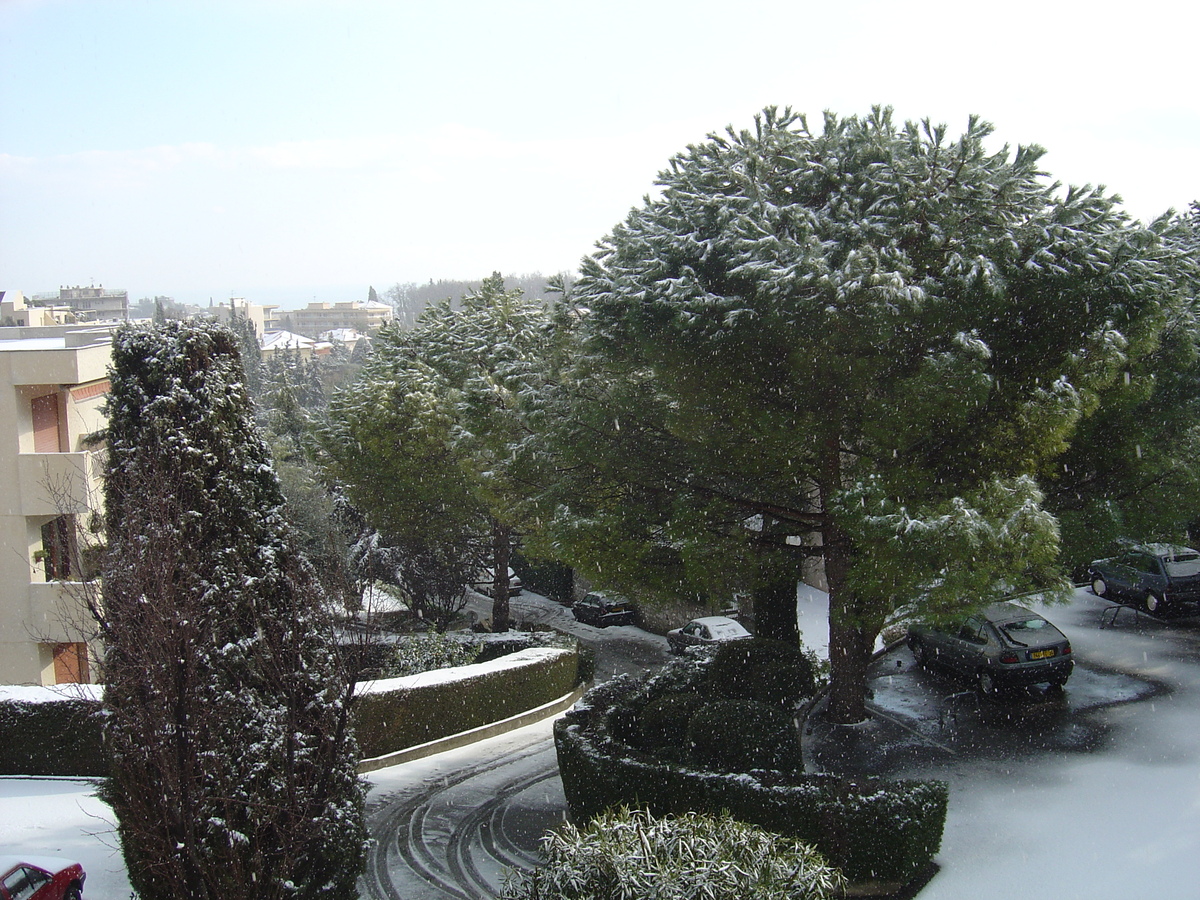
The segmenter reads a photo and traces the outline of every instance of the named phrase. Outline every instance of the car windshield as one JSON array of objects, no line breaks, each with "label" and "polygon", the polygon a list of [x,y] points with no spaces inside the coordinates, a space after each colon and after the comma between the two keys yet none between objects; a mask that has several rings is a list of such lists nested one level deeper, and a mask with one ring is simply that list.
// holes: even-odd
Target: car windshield
[{"label": "car windshield", "polygon": [[1163,559],[1167,574],[1172,577],[1187,577],[1200,575],[1200,553],[1181,553]]},{"label": "car windshield", "polygon": [[1039,617],[1029,617],[999,624],[1000,629],[1012,640],[1018,642],[1025,642],[1031,639],[1035,639],[1051,627],[1048,621]]},{"label": "car windshield", "polygon": [[710,626],[713,636],[717,638],[739,636],[744,633],[744,630],[739,624],[731,622],[732,623],[724,623],[714,624]]}]

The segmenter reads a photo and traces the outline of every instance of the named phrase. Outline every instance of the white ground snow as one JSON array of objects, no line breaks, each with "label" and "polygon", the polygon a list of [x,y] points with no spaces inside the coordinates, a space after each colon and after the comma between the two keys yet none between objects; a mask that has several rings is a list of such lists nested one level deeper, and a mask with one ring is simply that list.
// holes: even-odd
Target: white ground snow
[{"label": "white ground snow", "polygon": [[[1079,658],[1172,684],[1173,692],[1157,699],[1114,708],[1106,714],[1115,728],[1112,744],[1098,754],[1047,756],[1010,762],[966,763],[929,774],[951,781],[950,810],[939,860],[942,869],[920,894],[920,900],[991,900],[1032,893],[1061,900],[1195,900],[1200,894],[1200,641],[1198,628],[1122,618],[1118,628],[1098,628],[1100,602],[1081,591],[1070,608],[1046,610],[1049,617],[1068,634]],[[86,780],[0,778],[0,852],[61,855],[77,859],[88,869],[88,900],[127,900],[130,891],[107,812]],[[798,617],[806,646],[828,648],[823,594],[803,590],[798,597]],[[423,778],[455,762],[445,753],[419,763],[371,774],[377,789],[388,790],[396,778]],[[565,611],[553,604],[541,612],[547,619],[559,618]],[[517,731],[503,741],[520,739]]]}]

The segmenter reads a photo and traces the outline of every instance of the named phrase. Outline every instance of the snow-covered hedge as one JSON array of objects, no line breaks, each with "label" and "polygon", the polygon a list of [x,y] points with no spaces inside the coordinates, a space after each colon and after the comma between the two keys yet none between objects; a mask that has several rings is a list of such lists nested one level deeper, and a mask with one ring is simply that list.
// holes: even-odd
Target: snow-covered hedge
[{"label": "snow-covered hedge", "polygon": [[88,689],[93,686],[81,685],[68,690],[31,687],[7,687],[0,690],[0,775],[21,775],[101,776],[107,774],[107,762],[102,751],[98,695]]},{"label": "snow-covered hedge", "polygon": [[812,844],[854,884],[900,885],[914,878],[929,864],[940,847],[949,793],[946,783],[853,778],[825,775],[792,775],[763,771],[731,775],[691,768],[636,749],[614,737],[609,721],[646,694],[642,683],[623,678],[595,688],[573,710],[555,724],[555,740],[565,795],[574,821],[583,822],[609,809],[625,806],[644,808],[659,816],[690,811],[728,812],[736,818]]},{"label": "snow-covered hedge", "polygon": [[520,651],[487,663],[426,672],[422,674],[367,683],[361,686],[353,716],[360,749],[364,758],[377,757],[498,721],[534,708],[570,693],[577,683],[578,654],[571,650],[545,648]]}]

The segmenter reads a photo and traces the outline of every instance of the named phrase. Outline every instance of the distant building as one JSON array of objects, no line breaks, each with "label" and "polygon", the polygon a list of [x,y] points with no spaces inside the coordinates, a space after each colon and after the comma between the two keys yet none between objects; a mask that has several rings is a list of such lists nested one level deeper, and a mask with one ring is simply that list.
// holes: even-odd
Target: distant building
[{"label": "distant building", "polygon": [[65,305],[74,311],[77,321],[84,322],[111,321],[116,320],[124,321],[129,319],[128,291],[106,290],[102,285],[83,287],[60,287],[58,298],[60,305]]},{"label": "distant building", "polygon": [[234,315],[250,319],[260,340],[267,331],[278,330],[275,312],[277,306],[265,306],[251,303],[243,298],[231,298],[228,302],[222,302],[214,306],[210,304],[207,313],[222,322],[229,322]]},{"label": "distant building", "polygon": [[28,306],[22,291],[0,291],[0,327],[39,327],[72,324],[78,320],[69,306]]},{"label": "distant building", "polygon": [[394,310],[390,305],[378,302],[365,301],[348,301],[333,303],[313,302],[304,309],[281,311],[279,315],[289,329],[298,333],[313,336],[337,329],[353,329],[367,335],[373,335],[382,327],[394,319]]},{"label": "distant building", "polygon": [[0,328],[0,478],[5,486],[0,512],[0,684],[48,684],[92,681],[97,649],[86,644],[85,616],[78,606],[78,588],[94,562],[80,536],[99,527],[95,515],[101,496],[102,454],[93,437],[106,423],[101,409],[109,389],[107,370],[111,357],[111,334],[107,328],[56,327],[52,328]]}]

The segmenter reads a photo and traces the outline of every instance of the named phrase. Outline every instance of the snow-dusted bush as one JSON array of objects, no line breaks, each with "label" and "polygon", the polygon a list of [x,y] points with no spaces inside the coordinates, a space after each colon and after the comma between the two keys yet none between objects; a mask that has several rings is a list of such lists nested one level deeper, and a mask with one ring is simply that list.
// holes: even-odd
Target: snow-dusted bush
[{"label": "snow-dusted bush", "polygon": [[691,764],[704,769],[726,772],[746,772],[754,770],[800,771],[802,764],[797,730],[794,720],[775,706],[750,700],[723,700],[703,706],[692,716],[687,729],[687,759]]},{"label": "snow-dusted bush", "polygon": [[697,692],[685,692],[662,697],[647,704],[642,710],[639,718],[640,730],[640,747],[668,758],[682,760],[686,751],[688,727],[693,715],[711,699]]},{"label": "snow-dusted bush", "polygon": [[548,863],[530,874],[506,883],[502,896],[505,900],[577,900],[581,898],[636,898],[642,900],[816,900],[841,896],[846,881],[838,870],[828,865],[818,852],[807,845],[721,815],[693,813],[657,818],[645,811],[624,809],[599,816],[582,830],[570,824],[544,838],[543,847]]},{"label": "snow-dusted bush", "polygon": [[813,696],[816,684],[811,658],[797,647],[778,641],[757,638],[752,640],[726,642],[720,646],[711,664],[709,676],[714,692],[731,699],[743,699],[789,707]]},{"label": "snow-dusted bush", "polygon": [[595,687],[555,725],[554,736],[564,791],[573,820],[584,822],[622,804],[646,808],[658,816],[696,811],[727,812],[736,818],[815,846],[854,883],[894,888],[909,881],[929,865],[941,844],[948,799],[946,783],[804,775],[797,771],[717,772],[652,746],[631,726],[669,706],[673,688],[705,697],[711,685],[706,658],[677,659],[642,683],[626,675]]},{"label": "snow-dusted bush", "polygon": [[379,678],[401,677],[437,669],[458,667],[474,663],[479,655],[483,642],[476,640],[465,640],[446,634],[433,632],[404,638],[396,643],[380,668]]}]

